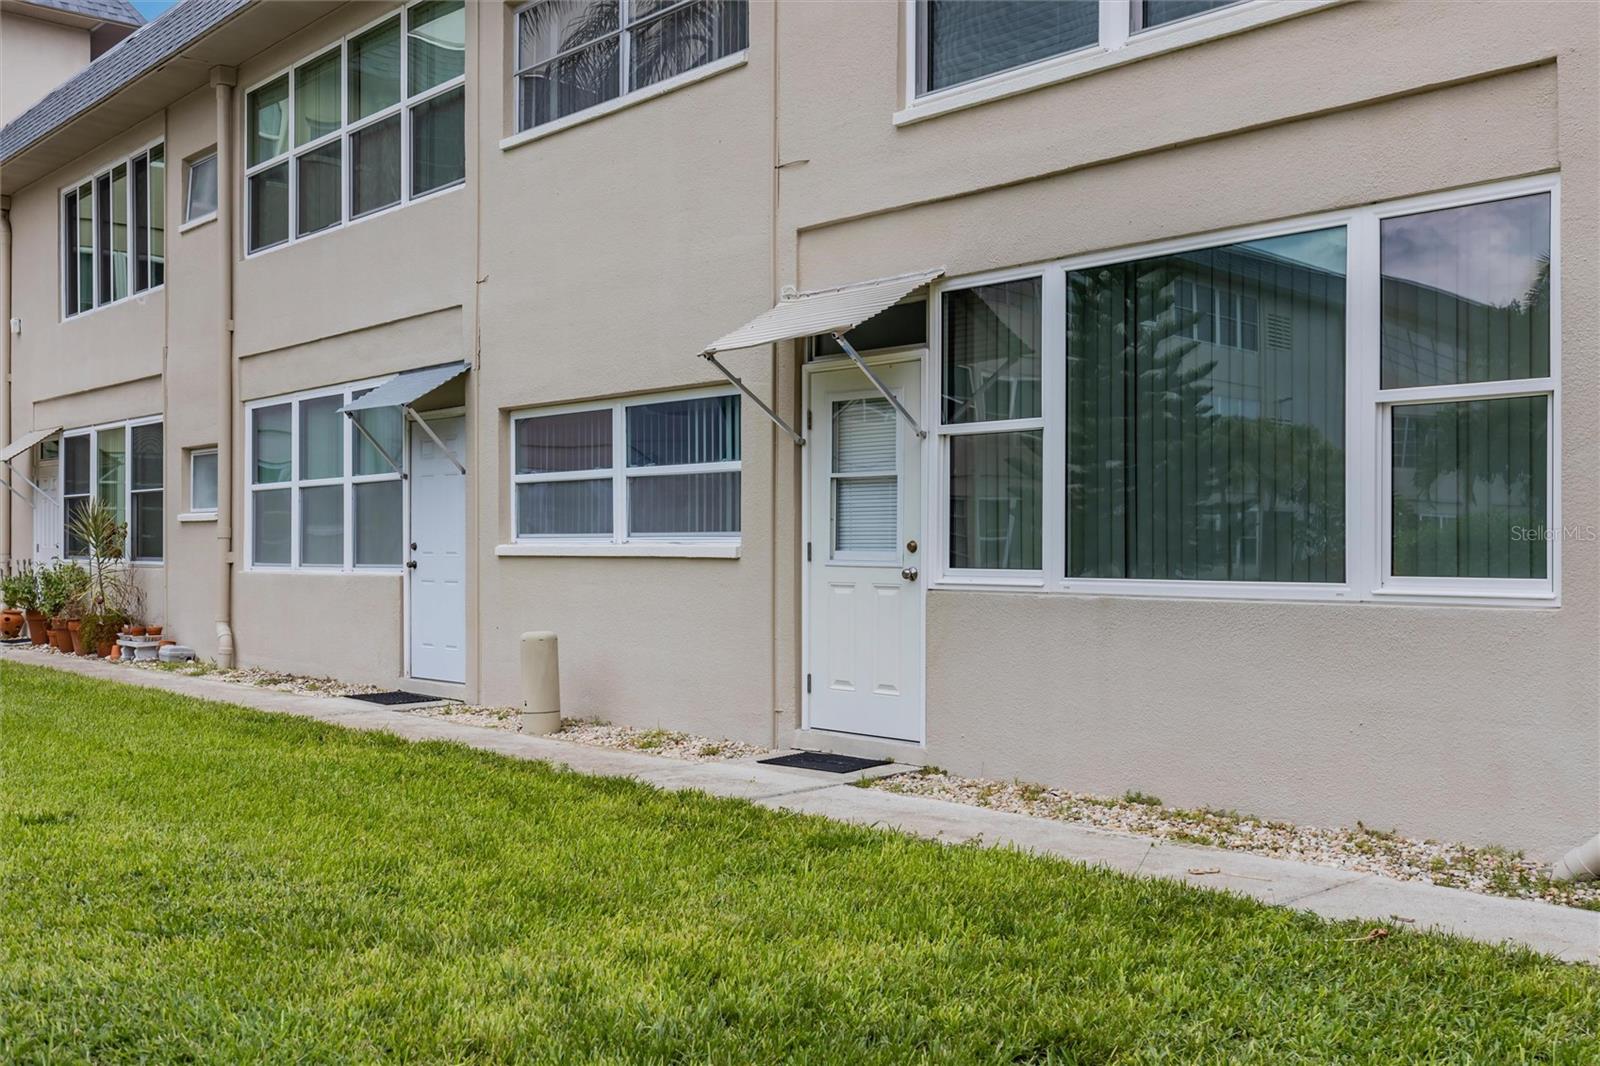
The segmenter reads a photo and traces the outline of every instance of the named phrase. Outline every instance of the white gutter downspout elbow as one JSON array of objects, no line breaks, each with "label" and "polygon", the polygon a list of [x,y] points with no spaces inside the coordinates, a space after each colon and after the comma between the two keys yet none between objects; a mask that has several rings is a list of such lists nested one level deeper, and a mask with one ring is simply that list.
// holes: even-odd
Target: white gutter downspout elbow
[{"label": "white gutter downspout elbow", "polygon": [[1600,833],[1586,842],[1572,849],[1556,864],[1552,875],[1555,880],[1582,882],[1600,879]]},{"label": "white gutter downspout elbow", "polygon": [[216,621],[216,662],[226,668],[235,664],[234,634],[231,622],[233,545],[232,534],[234,467],[234,349],[233,342],[236,185],[232,134],[236,68],[217,66],[210,70],[210,82],[215,91],[217,149],[217,229],[220,245],[218,367],[218,437],[217,516],[218,583]]}]

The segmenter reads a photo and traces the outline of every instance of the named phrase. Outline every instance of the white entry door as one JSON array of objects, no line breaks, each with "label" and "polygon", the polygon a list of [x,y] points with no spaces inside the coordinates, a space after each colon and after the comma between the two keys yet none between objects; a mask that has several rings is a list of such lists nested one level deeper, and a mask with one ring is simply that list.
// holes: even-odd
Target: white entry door
[{"label": "white entry door", "polygon": [[[809,465],[807,686],[810,728],[917,742],[922,739],[922,619],[921,444],[914,431],[856,367],[812,374],[807,456]],[[874,368],[884,383],[910,411],[920,410],[920,365],[914,361]]]},{"label": "white entry door", "polygon": [[35,480],[43,493],[36,491],[32,493],[33,533],[34,545],[33,560],[42,566],[62,557],[64,529],[58,482],[58,462],[47,462],[39,465]]},{"label": "white entry door", "polygon": [[[410,677],[456,683],[465,682],[466,588],[466,477],[419,427],[410,427],[410,511],[411,549],[409,555]],[[465,457],[465,419],[461,415],[427,420],[430,427],[455,457]]]}]

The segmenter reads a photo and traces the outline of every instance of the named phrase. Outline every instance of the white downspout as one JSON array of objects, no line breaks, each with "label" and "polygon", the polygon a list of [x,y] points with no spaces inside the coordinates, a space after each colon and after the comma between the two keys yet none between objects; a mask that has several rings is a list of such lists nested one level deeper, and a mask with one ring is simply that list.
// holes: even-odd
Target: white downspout
[{"label": "white downspout", "polygon": [[[0,441],[11,441],[12,365],[12,236],[10,220],[10,197],[0,197]],[[11,492],[0,493],[0,574],[10,573],[13,542]]]},{"label": "white downspout", "polygon": [[217,514],[218,584],[216,616],[216,662],[223,667],[233,667],[235,660],[234,632],[231,624],[233,543],[232,536],[234,465],[234,355],[233,342],[235,235],[235,182],[232,127],[234,92],[238,72],[232,67],[212,67],[209,80],[215,91],[217,146],[217,229],[220,244],[218,364]]},{"label": "white downspout", "polygon": [[1571,881],[1582,882],[1600,879],[1600,833],[1585,843],[1573,848],[1556,864],[1552,877],[1558,881]]}]

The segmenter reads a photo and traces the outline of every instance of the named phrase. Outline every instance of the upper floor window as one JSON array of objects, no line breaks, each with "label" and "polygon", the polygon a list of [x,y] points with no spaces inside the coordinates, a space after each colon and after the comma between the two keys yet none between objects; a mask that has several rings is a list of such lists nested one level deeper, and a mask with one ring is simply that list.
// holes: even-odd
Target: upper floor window
[{"label": "upper floor window", "polygon": [[1115,47],[1103,37],[1103,31],[1120,41],[1135,33],[1240,2],[1236,0],[933,0],[916,0],[917,94],[935,92],[1095,46]]},{"label": "upper floor window", "polygon": [[539,0],[517,11],[516,93],[519,131],[530,129],[651,86],[748,48],[748,0]]},{"label": "upper floor window", "polygon": [[215,151],[188,161],[185,182],[185,223],[215,216],[217,209],[217,159]]},{"label": "upper floor window", "polygon": [[357,33],[248,92],[246,102],[247,245],[251,253],[302,238],[463,182],[465,173],[464,113],[465,13],[463,0],[422,0]]},{"label": "upper floor window", "polygon": [[111,166],[63,193],[62,218],[63,316],[72,316],[163,285],[165,261],[165,165],[163,145],[157,144]]}]

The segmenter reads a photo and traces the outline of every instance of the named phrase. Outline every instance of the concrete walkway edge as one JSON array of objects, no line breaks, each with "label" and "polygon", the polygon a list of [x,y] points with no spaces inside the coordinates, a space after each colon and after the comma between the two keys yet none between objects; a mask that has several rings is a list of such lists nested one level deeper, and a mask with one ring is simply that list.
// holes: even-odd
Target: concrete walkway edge
[{"label": "concrete walkway edge", "polygon": [[1486,942],[1522,945],[1564,960],[1600,964],[1600,913],[1531,901],[1511,899],[1239,852],[1185,846],[933,799],[854,787],[848,780],[743,761],[695,763],[411,715],[346,698],[297,695],[205,678],[133,669],[93,660],[6,649],[0,655],[11,661],[277,713],[293,714],[352,729],[381,731],[412,740],[443,740],[516,758],[544,761],[587,774],[627,777],[670,790],[697,790],[768,807],[894,830],[938,841],[1015,847],[1138,876],[1159,877],[1241,894],[1269,904],[1287,905],[1333,919],[1362,918],[1388,923],[1407,918],[1409,928],[1435,930]]}]

